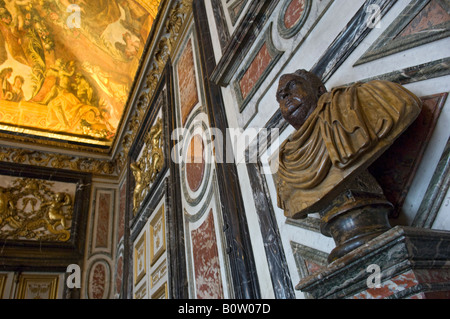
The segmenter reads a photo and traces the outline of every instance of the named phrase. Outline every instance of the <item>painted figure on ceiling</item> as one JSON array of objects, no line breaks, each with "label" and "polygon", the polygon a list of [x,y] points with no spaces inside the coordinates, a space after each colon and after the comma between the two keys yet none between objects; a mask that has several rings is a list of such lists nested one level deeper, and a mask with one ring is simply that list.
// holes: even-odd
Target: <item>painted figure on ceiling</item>
[{"label": "painted figure on ceiling", "polygon": [[[9,68],[13,70],[0,75],[1,86],[0,99],[8,101],[11,113],[23,109],[27,115],[46,113],[48,108],[48,114],[34,119],[23,125],[35,125],[37,129],[76,134],[112,139],[120,121],[139,62],[156,10],[149,11],[147,2],[138,0],[98,0],[94,1],[80,0],[0,0],[0,71]],[[78,5],[82,16],[80,28],[71,27],[66,23],[73,12],[67,12],[68,5]],[[4,118],[18,118],[18,114],[12,114]],[[62,60],[71,61],[71,65],[66,63],[62,64]],[[17,103],[16,109],[10,102]]]},{"label": "painted figure on ceiling", "polygon": [[14,81],[12,87],[12,96],[11,101],[14,102],[19,102],[23,100],[24,100],[24,93],[22,88],[24,83],[25,83],[25,79],[22,76],[18,75],[16,77],[15,75]]},{"label": "painted figure on ceiling", "polygon": [[11,78],[13,71],[13,69],[8,67],[0,71],[0,79],[1,85],[0,96],[0,100],[11,100],[12,98],[12,86],[9,80]]}]

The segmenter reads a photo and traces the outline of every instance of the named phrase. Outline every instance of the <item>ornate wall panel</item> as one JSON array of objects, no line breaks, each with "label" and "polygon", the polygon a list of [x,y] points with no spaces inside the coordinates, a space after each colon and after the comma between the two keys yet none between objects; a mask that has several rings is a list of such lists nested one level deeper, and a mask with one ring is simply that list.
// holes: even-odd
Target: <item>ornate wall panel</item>
[{"label": "ornate wall panel", "polygon": [[[246,16],[241,23],[241,27],[236,30],[229,43],[230,48],[225,52],[214,71],[212,78],[216,83],[226,87],[230,83],[234,83],[236,108],[235,113],[238,117],[239,127],[247,128],[259,111],[259,105],[266,96],[268,87],[279,77],[283,69],[309,35],[325,13],[333,1],[297,1],[287,0],[266,2],[264,6],[250,6]],[[256,16],[261,18],[250,30],[249,21]],[[246,38],[238,43],[234,43],[238,37]],[[251,10],[255,10],[252,17],[248,16]],[[233,42],[235,50],[230,49]],[[239,45],[241,50],[235,49]]]},{"label": "ornate wall panel", "polygon": [[197,229],[196,229],[191,232],[192,236],[193,258],[193,262],[195,270],[194,275],[196,285],[196,297],[199,299],[221,299],[224,297],[222,280],[221,275],[217,242],[215,231],[215,226],[213,212],[211,209],[204,221]]},{"label": "ornate wall panel", "polygon": [[20,274],[19,279],[17,286],[17,292],[15,298],[18,299],[58,299],[62,297],[63,276],[59,274],[46,274],[28,273]]},{"label": "ornate wall panel", "polygon": [[[194,209],[185,206],[185,232],[189,235],[189,239],[186,243],[189,285],[191,298],[202,299],[216,299],[229,298],[232,296],[231,271],[229,264],[225,239],[221,231],[223,222],[220,212],[220,203],[215,185],[214,188],[206,197],[203,205]],[[213,178],[213,184],[217,183]]]},{"label": "ornate wall panel", "polygon": [[[190,298],[222,298],[231,296],[229,288],[229,271],[228,260],[223,245],[223,233],[217,233],[217,229],[221,229],[223,224],[221,217],[220,198],[214,194],[217,186],[214,176],[215,168],[214,149],[213,140],[221,138],[210,127],[205,102],[203,83],[200,82],[201,71],[199,65],[198,44],[192,23],[186,33],[174,61],[176,92],[177,125],[180,129],[177,138],[176,157],[179,162],[181,188],[182,192],[181,200],[184,212],[184,232],[186,236],[185,246],[187,262],[189,293]],[[184,110],[185,101],[183,82],[179,80],[186,74],[190,74],[195,90],[190,92],[197,98],[187,114]],[[189,63],[187,63],[186,56],[189,52]]]},{"label": "ornate wall panel", "polygon": [[[262,13],[274,3],[270,1],[254,1],[250,2],[251,13],[245,14],[255,23],[243,23],[238,35],[229,42],[223,53],[228,54],[229,60],[223,59],[217,65],[215,59],[210,58],[214,56],[213,43],[213,38],[210,31],[205,2],[194,0],[193,9],[196,34],[199,46],[200,66],[203,75],[202,80],[209,123],[223,139],[214,137],[214,143],[216,187],[215,188],[216,198],[210,201],[221,204],[216,209],[217,214],[215,219],[216,225],[219,229],[216,233],[217,239],[222,241],[222,248],[219,247],[219,257],[224,256],[225,265],[221,269],[222,276],[226,276],[229,280],[223,279],[224,285],[225,299],[229,296],[236,298],[259,298],[261,295],[247,218],[245,213],[244,202],[241,191],[239,178],[236,165],[226,154],[230,151],[229,142],[230,135],[227,130],[229,126],[226,111],[228,107],[224,102],[223,92],[220,87],[210,80],[217,76],[221,77],[229,70],[240,64],[233,54],[245,55],[249,41],[257,32],[265,22],[266,15],[252,15],[257,11]],[[216,75],[212,75],[217,67],[219,70]],[[202,206],[202,211],[205,212],[208,207]],[[229,273],[224,272],[229,269]],[[227,288],[231,293],[227,293]]]},{"label": "ornate wall panel", "polygon": [[289,38],[295,35],[302,27],[308,17],[310,10],[311,10],[312,0],[293,0],[291,1],[285,1],[278,18],[278,25],[280,35],[285,38]]},{"label": "ornate wall panel", "polygon": [[44,180],[27,178],[18,178],[10,176],[2,176],[0,184],[0,197],[2,201],[2,213],[0,234],[2,239],[7,240],[25,240],[38,241],[65,242],[70,239],[71,233],[76,186],[76,184],[57,182],[49,182]]},{"label": "ornate wall panel", "polygon": [[134,272],[133,270],[134,278],[134,284],[137,285],[146,274],[148,266],[147,256],[148,256],[147,250],[148,246],[147,242],[148,237],[147,230],[144,229],[143,233],[140,236],[138,240],[134,244],[133,252],[133,256]]},{"label": "ornate wall panel", "polygon": [[88,226],[89,230],[89,238],[87,241],[87,249],[85,257],[85,263],[86,267],[83,297],[91,299],[106,299],[111,298],[114,294],[114,267],[116,256],[116,248],[114,245],[116,239],[117,229],[116,223],[117,215],[117,210],[116,206],[117,200],[117,189],[110,185],[106,184],[94,184],[93,199],[90,220]]},{"label": "ornate wall panel", "polygon": [[111,283],[114,283],[111,279],[111,268],[110,263],[108,260],[97,257],[91,264],[88,270],[87,296],[90,299],[109,299],[110,297]]},{"label": "ornate wall panel", "polygon": [[238,76],[234,84],[239,105],[240,112],[244,110],[247,104],[261,85],[266,79],[271,70],[280,58],[283,53],[274,46],[272,38],[272,25],[270,25],[263,37],[263,38],[254,51],[247,67],[242,70]]},{"label": "ornate wall panel", "polygon": [[114,298],[116,299],[120,299],[123,294],[122,287],[123,287],[124,269],[124,252],[123,245],[119,245],[119,246],[116,253],[114,269]]},{"label": "ornate wall panel", "polygon": [[177,64],[176,69],[177,80],[178,80],[177,86],[179,93],[179,100],[181,111],[181,121],[183,126],[184,126],[189,115],[194,107],[198,105],[199,101],[198,84],[198,79],[196,74],[196,70],[194,58],[192,39],[189,39],[185,46]]},{"label": "ornate wall panel", "polygon": [[[178,260],[184,260],[183,241],[177,219],[182,217],[178,197],[180,193],[180,181],[177,175],[178,167],[174,170],[176,163],[172,157],[172,134],[177,114],[173,108],[172,69],[171,64],[167,63],[144,118],[136,139],[130,150],[127,199],[129,199],[126,209],[125,220],[126,227],[130,227],[129,234],[132,244],[130,248],[124,240],[124,269],[128,268],[128,278],[123,277],[126,293],[131,298],[167,298],[180,295],[184,296],[183,280],[179,279],[183,271],[183,262]],[[144,164],[141,177],[131,167],[136,163],[140,166]],[[191,54],[186,54],[188,61]],[[125,227],[125,238],[127,236]]]},{"label": "ornate wall panel", "polygon": [[[47,268],[56,267],[66,268],[68,264],[81,262],[84,249],[85,232],[90,194],[90,176],[65,171],[42,169],[22,165],[2,164],[0,168],[1,182],[0,180],[1,199],[0,235],[5,245],[2,251],[3,267],[29,267],[36,268],[43,267]],[[35,252],[30,253],[29,249],[38,248]]]},{"label": "ornate wall panel", "polygon": [[167,299],[169,294],[168,281],[169,276],[167,260],[171,257],[167,250],[167,229],[166,225],[167,211],[167,184],[165,182],[163,187],[160,188],[155,196],[150,201],[143,213],[146,219],[146,223],[135,228],[134,231],[140,230],[136,237],[135,231],[132,235],[133,243],[133,254],[132,258],[133,270],[133,299]]},{"label": "ornate wall panel", "polygon": [[143,207],[154,189],[161,181],[168,167],[170,156],[168,145],[168,141],[170,136],[167,124],[168,92],[167,94],[168,87],[164,82],[164,87],[160,86],[159,93],[152,102],[153,108],[149,109],[137,138],[130,151],[130,160],[128,181],[130,192],[131,204],[130,208],[135,218],[141,212]]},{"label": "ornate wall panel", "polygon": [[[411,1],[407,3],[399,1],[359,1],[361,6],[353,16],[341,16],[343,29],[324,51],[314,52],[314,42],[300,42],[286,63],[291,68],[279,74],[294,72],[303,62],[306,51],[317,58],[311,59],[311,71],[323,79],[329,89],[353,81],[365,82],[376,79],[392,81],[402,84],[422,98],[424,104],[423,111],[419,118],[401,138],[371,169],[382,184],[386,194],[397,207],[396,212],[402,218],[390,221],[394,224],[411,225],[431,228],[438,215],[446,212],[445,202],[448,197],[448,145],[443,147],[448,138],[447,124],[449,104],[447,100],[448,82],[448,57],[437,44],[447,45],[448,21],[445,2],[441,1]],[[262,234],[272,234],[283,239],[277,244],[264,238],[268,264],[272,267],[271,274],[275,295],[279,296],[294,295],[299,298],[309,297],[294,290],[289,278],[284,275],[277,249],[285,253],[288,272],[294,282],[320,263],[307,261],[313,256],[310,252],[321,250],[322,254],[314,253],[324,257],[334,246],[333,242],[319,233],[318,219],[309,216],[306,220],[293,221],[285,218],[282,210],[277,207],[276,193],[271,175],[264,175],[261,163],[247,165],[249,178],[258,214]],[[257,102],[274,103],[272,108],[263,109],[274,116],[268,121],[268,113],[259,111],[253,121],[268,128],[277,127],[283,130],[287,127],[280,115],[274,93],[270,99],[263,98]],[[380,28],[371,27],[366,23],[371,15],[370,6],[379,8]],[[321,29],[339,23],[325,14],[317,22],[316,29]],[[275,93],[278,82],[263,84],[268,92]],[[296,1],[285,1],[278,17],[282,16],[283,11]],[[448,220],[441,216],[438,227],[448,227]],[[343,3],[332,2],[330,10],[339,10]],[[272,150],[262,155],[259,159],[272,156],[276,158],[276,152]],[[318,36],[313,27],[310,36]],[[284,55],[277,64],[284,64]],[[427,32],[437,35],[424,37]],[[417,202],[422,204],[416,212]],[[436,167],[436,157],[441,160]],[[306,267],[302,271],[299,262]],[[310,16],[315,14],[312,6]],[[299,32],[308,24],[308,19]],[[362,55],[368,60],[359,60]],[[428,178],[433,175],[428,187]],[[273,43],[278,44],[275,35]]]},{"label": "ornate wall panel", "polygon": [[107,189],[97,188],[95,191],[95,206],[94,208],[95,214],[93,222],[93,226],[92,243],[91,252],[103,251],[112,254],[113,232],[113,228],[115,217],[115,203],[116,201],[115,196],[116,192],[115,189]]},{"label": "ornate wall panel", "polygon": [[450,32],[450,6],[447,1],[434,0],[428,1],[420,1],[414,0],[409,4],[399,16],[380,37],[354,65],[359,65],[365,63],[396,53],[435,41],[449,36]]}]

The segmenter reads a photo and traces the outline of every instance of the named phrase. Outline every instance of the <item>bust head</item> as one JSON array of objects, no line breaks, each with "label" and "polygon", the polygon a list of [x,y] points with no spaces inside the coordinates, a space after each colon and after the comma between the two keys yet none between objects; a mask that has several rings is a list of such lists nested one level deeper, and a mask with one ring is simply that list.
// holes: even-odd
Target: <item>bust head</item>
[{"label": "bust head", "polygon": [[286,121],[298,130],[304,124],[306,120],[316,107],[320,96],[326,93],[326,88],[320,79],[312,73],[305,70],[297,70],[296,72],[284,75],[280,78],[279,85],[277,92],[277,101],[279,102],[282,115]]}]

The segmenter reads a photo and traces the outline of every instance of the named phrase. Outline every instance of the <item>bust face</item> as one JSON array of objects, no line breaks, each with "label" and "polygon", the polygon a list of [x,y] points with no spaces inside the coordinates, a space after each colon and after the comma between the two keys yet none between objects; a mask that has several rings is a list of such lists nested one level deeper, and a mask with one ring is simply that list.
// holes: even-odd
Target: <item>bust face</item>
[{"label": "bust face", "polygon": [[279,85],[277,93],[277,101],[279,102],[282,115],[286,121],[298,130],[304,124],[306,120],[313,111],[317,105],[318,99],[318,94],[307,80],[294,74],[288,74],[282,76],[279,82]]}]

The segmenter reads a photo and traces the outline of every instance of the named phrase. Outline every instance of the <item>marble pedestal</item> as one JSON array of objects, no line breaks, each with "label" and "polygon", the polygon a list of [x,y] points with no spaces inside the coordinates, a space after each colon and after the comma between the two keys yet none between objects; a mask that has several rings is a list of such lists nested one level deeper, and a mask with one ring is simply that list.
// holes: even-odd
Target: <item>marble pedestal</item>
[{"label": "marble pedestal", "polygon": [[[311,294],[316,299],[344,299],[348,298],[361,299],[381,299],[390,298],[397,299],[412,298],[425,299],[450,298],[450,232],[398,226],[387,231],[342,257],[336,260],[320,271],[302,279],[295,289]],[[374,271],[378,266],[380,271],[379,283],[374,279],[376,275]],[[370,269],[371,265],[377,265]]]}]

